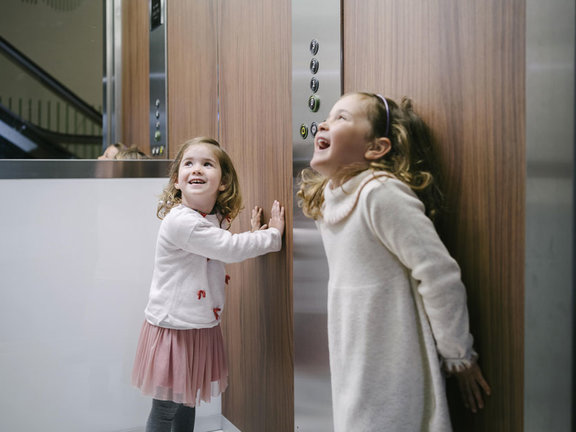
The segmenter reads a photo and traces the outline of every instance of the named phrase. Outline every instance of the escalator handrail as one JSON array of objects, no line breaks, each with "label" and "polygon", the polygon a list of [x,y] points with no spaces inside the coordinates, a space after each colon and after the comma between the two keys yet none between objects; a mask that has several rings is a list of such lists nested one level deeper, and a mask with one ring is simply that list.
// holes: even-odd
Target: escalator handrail
[{"label": "escalator handrail", "polygon": [[22,68],[45,86],[62,98],[92,121],[101,125],[103,120],[102,115],[73,92],[62,84],[11,44],[0,35],[0,52],[6,55],[9,59]]},{"label": "escalator handrail", "polygon": [[35,135],[40,137],[47,142],[56,145],[63,143],[90,144],[102,143],[102,135],[71,134],[51,131],[34,124],[23,119],[12,112],[6,107],[0,103],[0,121],[3,121],[21,133],[22,133],[26,130],[31,130]]}]

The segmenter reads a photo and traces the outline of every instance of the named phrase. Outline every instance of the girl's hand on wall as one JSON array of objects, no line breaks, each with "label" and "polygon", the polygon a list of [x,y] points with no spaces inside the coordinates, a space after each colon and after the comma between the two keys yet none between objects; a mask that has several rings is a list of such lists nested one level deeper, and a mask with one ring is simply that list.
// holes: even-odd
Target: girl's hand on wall
[{"label": "girl's hand on wall", "polygon": [[475,413],[480,409],[484,409],[484,398],[482,393],[482,389],[488,397],[491,393],[491,388],[485,380],[480,368],[477,363],[473,363],[469,368],[454,373],[457,379],[464,405],[473,412]]},{"label": "girl's hand on wall", "polygon": [[275,200],[272,206],[271,213],[271,217],[267,226],[276,228],[282,233],[284,232],[285,222],[285,210],[283,206],[281,206],[279,202]]},{"label": "girl's hand on wall", "polygon": [[252,232],[263,229],[267,229],[267,224],[261,225],[262,217],[262,208],[256,206],[252,209],[251,218],[251,232]]}]

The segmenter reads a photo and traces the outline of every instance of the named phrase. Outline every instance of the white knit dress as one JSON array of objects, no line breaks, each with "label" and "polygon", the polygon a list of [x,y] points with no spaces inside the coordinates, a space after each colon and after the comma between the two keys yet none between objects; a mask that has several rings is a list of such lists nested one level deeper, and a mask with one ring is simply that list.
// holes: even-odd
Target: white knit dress
[{"label": "white knit dress", "polygon": [[327,186],[324,193],[323,219],[318,222],[329,264],[328,308],[328,328],[335,432],[449,432],[451,428],[441,365],[450,370],[469,365],[476,355],[472,348],[473,339],[469,332],[466,296],[458,265],[450,256],[424,212],[424,206],[407,185],[383,172],[367,170],[334,190]]}]

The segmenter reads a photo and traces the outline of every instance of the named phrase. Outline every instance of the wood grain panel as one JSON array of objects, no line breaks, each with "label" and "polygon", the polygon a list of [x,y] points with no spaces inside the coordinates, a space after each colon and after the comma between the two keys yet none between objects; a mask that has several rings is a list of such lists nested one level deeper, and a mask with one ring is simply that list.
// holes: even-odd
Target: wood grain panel
[{"label": "wood grain panel", "polygon": [[150,148],[148,119],[149,115],[149,47],[148,2],[140,1],[122,1],[122,109],[122,118],[121,141],[129,146],[136,146],[142,151],[148,154]]},{"label": "wood grain panel", "polygon": [[[291,223],[292,203],[291,92],[291,17],[289,0],[225,0],[220,3],[219,25],[220,57],[221,142],[232,156],[239,174],[245,203],[245,210],[235,225],[236,230],[249,228],[249,210],[256,204],[264,207],[267,218],[272,200],[279,199],[286,207],[288,227]],[[230,385],[223,398],[223,414],[242,431],[259,432],[271,431],[280,432],[294,431],[293,390],[292,252],[291,229],[287,231],[284,249],[280,252],[229,267],[232,278],[229,286],[224,324],[230,371]]]},{"label": "wood grain panel", "polygon": [[525,138],[524,134],[525,0],[436,0],[432,1],[344,0],[344,91],[362,90],[375,91],[397,99],[405,95],[412,97],[417,110],[432,127],[437,135],[449,210],[440,229],[442,237],[462,268],[464,281],[468,290],[472,329],[485,374],[494,390],[484,413],[474,416],[466,413],[454,388],[449,389],[455,431],[515,432],[523,430],[523,351]]},{"label": "wood grain panel", "polygon": [[188,139],[198,136],[207,136],[218,139],[218,55],[216,21],[217,2],[210,0],[171,0],[166,2],[167,8],[167,68],[168,90],[168,126],[169,154],[172,159],[182,144]]}]

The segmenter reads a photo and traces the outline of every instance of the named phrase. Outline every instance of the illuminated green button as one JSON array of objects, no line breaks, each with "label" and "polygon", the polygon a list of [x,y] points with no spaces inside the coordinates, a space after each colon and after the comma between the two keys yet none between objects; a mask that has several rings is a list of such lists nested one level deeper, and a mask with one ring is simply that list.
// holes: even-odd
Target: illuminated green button
[{"label": "illuminated green button", "polygon": [[308,135],[308,127],[304,124],[303,123],[300,127],[300,134],[303,139],[306,139]]},{"label": "illuminated green button", "polygon": [[309,108],[312,112],[317,112],[320,106],[320,98],[316,95],[311,95],[308,100],[308,104]]},{"label": "illuminated green button", "polygon": [[157,142],[161,140],[162,135],[160,131],[156,131],[154,135],[154,140]]}]

